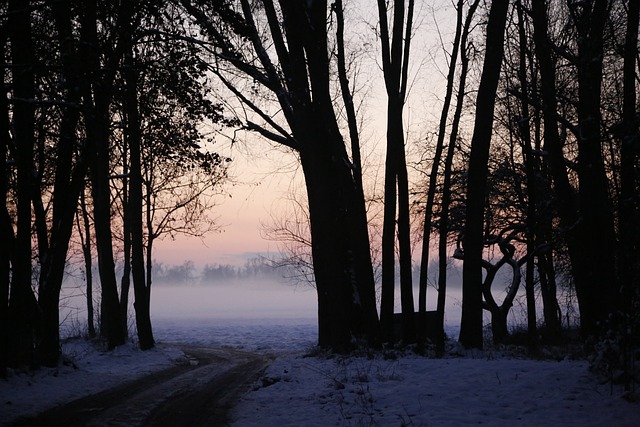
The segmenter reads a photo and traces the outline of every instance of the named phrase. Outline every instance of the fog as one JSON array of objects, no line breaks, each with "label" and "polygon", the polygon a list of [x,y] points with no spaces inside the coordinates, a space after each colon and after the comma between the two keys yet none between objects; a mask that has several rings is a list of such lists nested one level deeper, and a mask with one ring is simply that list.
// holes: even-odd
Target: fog
[{"label": "fog", "polygon": [[[197,328],[203,336],[216,337],[216,345],[232,345],[223,340],[234,340],[240,335],[254,334],[263,336],[269,333],[262,329],[268,325],[291,325],[290,339],[303,329],[308,339],[309,331],[317,332],[317,297],[315,289],[308,284],[294,284],[289,280],[272,275],[259,273],[252,276],[245,268],[240,274],[237,269],[231,278],[222,278],[222,275],[187,274],[179,277],[175,274],[176,268],[170,269],[165,268],[165,275],[151,286],[151,316],[155,331],[163,340],[180,340],[181,330]],[[65,284],[61,306],[61,336],[86,335],[87,312],[84,282],[78,280],[78,284]],[[445,329],[449,336],[456,338],[459,331],[461,312],[461,299],[460,274],[454,266],[451,271],[446,300]],[[510,313],[510,324],[524,324],[524,305],[519,297]],[[435,310],[437,294],[432,277],[427,294],[427,310]],[[95,284],[94,304],[97,323],[99,310],[99,285]],[[135,336],[134,309],[130,306],[130,335]],[[400,312],[400,291],[396,289],[396,312]],[[275,335],[269,345],[276,346],[279,338]],[[218,267],[207,271],[221,273],[224,269]],[[194,270],[182,267],[178,270],[188,272]],[[489,314],[485,312],[485,324],[489,322]],[[414,294],[418,295],[416,279]],[[133,301],[133,289],[129,297]],[[417,310],[417,297],[415,303]]]},{"label": "fog", "polygon": [[269,279],[244,279],[218,283],[214,285],[200,284],[172,286],[168,285],[153,286],[151,300],[151,319],[170,318],[201,318],[252,319],[287,319],[296,318],[317,319],[316,291],[311,287],[280,282]]}]

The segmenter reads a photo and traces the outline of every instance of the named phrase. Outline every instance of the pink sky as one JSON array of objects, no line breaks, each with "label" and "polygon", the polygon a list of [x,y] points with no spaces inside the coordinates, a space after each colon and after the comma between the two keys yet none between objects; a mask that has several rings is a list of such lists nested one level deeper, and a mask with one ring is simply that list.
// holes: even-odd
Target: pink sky
[{"label": "pink sky", "polygon": [[199,267],[209,264],[223,264],[242,265],[246,259],[261,253],[274,253],[278,251],[278,243],[262,238],[261,224],[269,221],[273,212],[289,202],[283,200],[297,174],[290,167],[293,156],[272,151],[265,142],[259,142],[258,147],[261,151],[260,155],[253,154],[249,160],[246,153],[236,151],[229,154],[233,159],[230,172],[236,184],[226,184],[225,189],[226,195],[220,196],[218,206],[214,207],[213,216],[218,218],[217,222],[221,227],[221,231],[207,234],[203,239],[179,236],[174,240],[167,238],[155,243],[153,259],[166,264],[179,265],[186,261],[192,261]]}]

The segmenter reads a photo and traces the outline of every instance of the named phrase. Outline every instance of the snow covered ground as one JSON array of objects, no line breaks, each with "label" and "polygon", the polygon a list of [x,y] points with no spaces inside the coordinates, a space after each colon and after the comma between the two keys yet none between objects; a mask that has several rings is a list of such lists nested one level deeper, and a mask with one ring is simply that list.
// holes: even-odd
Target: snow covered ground
[{"label": "snow covered ground", "polygon": [[627,402],[619,396],[622,391],[599,383],[589,372],[586,362],[566,361],[537,361],[502,358],[493,359],[485,354],[472,357],[429,359],[413,356],[390,360],[359,358],[339,358],[327,359],[292,357],[277,359],[267,371],[264,386],[245,396],[232,413],[236,426],[361,426],[366,425],[389,426],[464,426],[481,424],[491,426],[640,426],[640,404]]},{"label": "snow covered ground", "polygon": [[[602,383],[589,372],[585,361],[536,361],[510,357],[493,352],[469,353],[453,347],[449,358],[430,359],[409,354],[393,359],[394,353],[369,357],[307,357],[317,337],[315,319],[308,307],[301,311],[247,312],[225,317],[203,315],[195,302],[185,305],[185,311],[175,310],[178,303],[168,290],[169,298],[156,307],[154,318],[155,337],[161,345],[151,351],[141,352],[130,344],[108,353],[100,352],[84,341],[74,340],[64,343],[63,350],[67,362],[55,369],[43,369],[33,373],[13,373],[7,381],[0,380],[0,425],[8,424],[18,416],[33,414],[175,364],[185,356],[175,346],[179,344],[220,347],[226,346],[278,356],[251,392],[242,398],[231,414],[234,426],[348,426],[377,425],[382,426],[425,425],[460,426],[481,424],[495,426],[640,426],[640,403],[625,401],[621,387]],[[228,306],[228,302],[218,301],[221,307]]]},{"label": "snow covered ground", "polygon": [[[510,358],[489,352],[439,359],[429,359],[412,355],[386,360],[380,355],[373,357],[305,357],[315,340],[315,328],[312,321],[303,319],[269,320],[248,319],[210,322],[181,319],[157,321],[156,332],[159,342],[175,342],[217,346],[224,345],[276,354],[277,358],[251,392],[242,399],[231,414],[235,426],[281,426],[440,425],[447,426],[481,424],[495,426],[638,426],[640,422],[640,404],[625,401],[620,387],[601,383],[589,373],[587,363],[582,361],[536,361]],[[181,351],[163,346],[143,353],[130,344],[109,353],[100,353],[83,341],[74,340],[65,344],[63,349],[70,362],[55,369],[44,369],[34,373],[13,374],[8,381],[0,381],[0,420],[6,424],[19,415],[32,414],[168,366],[182,357]]]},{"label": "snow covered ground", "polygon": [[34,372],[20,373],[14,371],[7,380],[0,380],[0,425],[6,425],[18,417],[32,415],[79,398],[98,392],[170,366],[185,356],[176,348],[157,348],[144,352],[140,351],[132,344],[125,345],[110,352],[100,352],[87,341],[75,339],[64,343],[62,347],[65,361],[58,368],[44,368]]}]

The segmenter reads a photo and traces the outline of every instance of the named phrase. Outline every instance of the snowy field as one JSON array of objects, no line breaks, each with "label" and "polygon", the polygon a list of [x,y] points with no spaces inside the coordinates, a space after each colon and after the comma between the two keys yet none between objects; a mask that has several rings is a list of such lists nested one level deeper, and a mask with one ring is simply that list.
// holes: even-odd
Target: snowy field
[{"label": "snowy field", "polygon": [[[160,345],[151,351],[140,352],[132,343],[109,353],[99,352],[82,340],[70,340],[63,347],[66,362],[56,369],[43,369],[33,373],[15,373],[6,381],[0,381],[0,424],[8,424],[17,417],[36,413],[169,366],[181,360],[184,356],[175,345],[226,346],[276,355],[276,359],[249,393],[242,398],[231,414],[234,426],[464,426],[468,425],[513,426],[640,426],[640,403],[624,400],[622,387],[599,382],[589,371],[585,361],[535,361],[515,358],[493,352],[471,353],[452,347],[449,356],[443,359],[431,359],[410,355],[392,359],[393,353],[368,357],[308,357],[317,337],[315,318],[304,301],[296,301],[298,309],[285,310],[292,301],[280,295],[281,306],[264,307],[265,297],[256,296],[254,311],[229,310],[236,316],[220,317],[220,311],[202,311],[196,302],[183,305],[191,309],[180,310],[183,299],[176,300],[172,289],[163,298],[160,290],[154,310],[154,325],[156,338]],[[219,300],[218,305],[233,309],[231,301]],[[290,298],[313,298],[312,292]]]},{"label": "snowy field", "polygon": [[492,359],[486,355],[468,357],[435,360],[411,356],[392,361],[388,360],[359,358],[339,358],[327,360],[295,357],[279,358],[267,369],[265,385],[244,397],[233,413],[234,426],[467,426],[473,425],[502,426],[640,426],[640,404],[627,402],[620,395],[621,390],[600,384],[589,374],[587,363],[571,361],[536,361],[501,358]]}]

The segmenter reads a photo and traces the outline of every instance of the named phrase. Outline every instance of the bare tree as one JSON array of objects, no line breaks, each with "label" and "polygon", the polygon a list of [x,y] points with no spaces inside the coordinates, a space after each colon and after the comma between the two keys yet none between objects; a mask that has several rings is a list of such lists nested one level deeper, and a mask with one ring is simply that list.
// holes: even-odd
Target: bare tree
[{"label": "bare tree", "polygon": [[95,320],[95,312],[93,300],[93,268],[92,247],[91,224],[86,202],[86,194],[84,190],[80,195],[80,205],[76,217],[76,222],[82,250],[84,263],[86,290],[87,320],[87,331],[89,338],[94,338],[96,335],[94,320]]},{"label": "bare tree", "polygon": [[638,196],[640,188],[638,161],[640,157],[640,141],[637,112],[637,88],[636,79],[638,32],[640,9],[640,2],[629,1],[628,6],[627,28],[625,36],[623,79],[623,127],[620,137],[621,141],[620,156],[620,177],[621,183],[619,215],[620,252],[621,256],[620,263],[623,300],[626,304],[625,311],[629,313],[633,312],[632,304],[633,298],[639,298],[640,288],[640,249],[637,244],[640,239],[640,225],[638,219],[640,215],[640,201]]},{"label": "bare tree", "polygon": [[[97,5],[94,1],[87,4],[83,21],[83,32],[85,36],[85,43],[83,51],[94,73],[89,83],[90,87],[84,95],[84,103],[90,112],[86,123],[88,140],[92,142],[90,161],[90,171],[96,244],[101,290],[101,334],[107,338],[109,348],[113,348],[124,343],[124,329],[121,318],[113,249],[111,221],[110,160],[110,128],[110,107],[113,96],[115,75],[121,56],[113,51],[106,59],[108,64],[102,64],[98,53],[102,51],[98,36],[98,24]],[[117,49],[122,49],[121,43],[116,43]],[[104,67],[105,72],[101,74],[96,73]]]},{"label": "bare tree", "polygon": [[[443,167],[442,197],[440,203],[440,217],[438,227],[438,293],[436,310],[438,323],[436,329],[438,335],[436,343],[437,350],[441,355],[444,351],[445,338],[444,327],[445,306],[447,287],[447,260],[448,240],[450,220],[449,218],[452,195],[451,180],[453,161],[465,97],[467,76],[469,67],[468,44],[468,39],[475,12],[480,1],[475,0],[469,7],[462,31],[460,42],[460,57],[461,67],[457,92],[456,108],[453,115],[447,150]],[[424,276],[421,269],[421,283],[423,279],[426,286],[427,271],[425,267]],[[424,244],[422,262],[425,263]],[[452,64],[456,60],[452,54]]]},{"label": "bare tree", "polygon": [[[620,301],[615,262],[615,234],[611,202],[609,198],[609,184],[602,154],[603,145],[601,103],[604,53],[603,46],[604,29],[609,18],[611,3],[606,1],[590,1],[583,4],[568,4],[566,26],[572,30],[567,44],[575,48],[576,52],[556,46],[549,37],[548,27],[551,13],[546,2],[533,2],[532,9],[536,55],[539,64],[543,114],[545,148],[549,153],[548,159],[558,200],[558,210],[563,226],[579,305],[582,332],[587,335],[596,334],[598,323],[606,320],[611,312],[615,311]],[[559,114],[558,105],[556,71],[551,53],[555,52],[573,67],[578,97],[568,96],[577,113],[577,125]],[[572,168],[577,172],[578,188],[577,194],[571,185],[563,145],[558,129],[560,123],[571,132],[577,143],[578,154]]]},{"label": "bare tree", "polygon": [[[208,38],[202,45],[211,59],[208,64],[221,81],[259,121],[246,120],[246,128],[295,151],[299,157],[306,182],[314,268],[319,304],[319,344],[339,351],[351,348],[353,336],[365,337],[371,342],[377,338],[378,323],[364,199],[354,180],[354,168],[336,119],[331,91],[330,60],[328,45],[328,6],[326,1],[309,3],[281,2],[278,8],[269,0],[253,5],[248,1],[242,0],[237,10],[221,5],[213,7],[184,0],[182,4]],[[232,75],[240,73],[265,88],[277,101],[282,113],[275,119],[251,99],[252,93],[231,81]]]},{"label": "bare tree", "polygon": [[130,154],[130,162],[129,199],[126,201],[130,215],[131,257],[131,267],[133,279],[135,298],[134,306],[136,313],[136,326],[140,348],[144,351],[151,348],[155,345],[150,316],[150,284],[145,279],[145,267],[143,225],[143,190],[141,148],[142,141],[141,128],[141,121],[138,105],[138,70],[135,56],[133,27],[134,23],[134,2],[123,2],[120,11],[123,24],[121,28],[124,47],[123,71],[125,88],[125,114],[127,118],[127,132]]},{"label": "bare tree", "polygon": [[[426,322],[426,305],[429,257],[432,228],[432,223],[439,172],[445,145],[448,118],[454,90],[459,50],[465,50],[472,17],[479,1],[475,1],[470,5],[466,19],[463,18],[465,1],[459,0],[456,7],[456,30],[451,51],[445,96],[440,117],[437,141],[430,172],[425,209],[425,215],[422,233],[422,248],[420,264],[419,291],[419,318],[418,327],[419,339],[424,340]],[[441,216],[440,221],[444,236],[444,253],[440,253],[440,263],[443,263],[443,268],[439,269],[438,294],[438,302],[442,299],[442,304],[438,303],[438,319],[439,346],[443,348],[444,344],[444,300],[446,293],[446,254],[448,203],[450,196],[443,194],[441,202]],[[463,51],[463,69],[460,76],[458,102],[454,116],[444,168],[444,174],[449,178],[455,143],[457,136],[457,129],[461,114],[468,61],[466,61],[466,55]],[[443,186],[443,193],[449,191],[450,182],[446,182]]]},{"label": "bare tree", "polygon": [[35,363],[35,343],[34,338],[39,320],[39,310],[32,289],[31,253],[32,249],[31,240],[31,200],[33,185],[33,166],[35,107],[32,101],[35,96],[34,62],[31,29],[30,2],[10,1],[8,5],[7,33],[11,44],[11,62],[17,65],[12,68],[13,104],[12,113],[14,137],[12,141],[15,166],[17,171],[16,212],[17,221],[16,225],[15,244],[11,258],[12,274],[11,279],[8,324],[4,326],[9,333],[9,365]]},{"label": "bare tree", "polygon": [[410,0],[405,8],[405,1],[397,0],[393,1],[393,25],[390,33],[387,15],[387,6],[384,1],[378,0],[378,7],[382,48],[382,66],[388,99],[387,106],[387,148],[385,166],[384,203],[384,213],[382,243],[382,275],[381,320],[385,340],[392,340],[395,279],[395,254],[396,220],[398,225],[397,233],[399,250],[401,303],[402,311],[402,338],[405,343],[414,342],[416,329],[414,311],[412,279],[409,206],[409,194],[404,135],[403,112],[406,97],[413,18],[414,2]]},{"label": "bare tree", "polygon": [[[8,196],[9,184],[8,175],[10,135],[9,107],[6,93],[0,96],[0,153],[0,197],[2,201],[0,209],[0,378],[6,378],[9,354],[9,293],[11,278],[11,263],[15,236],[8,206]],[[0,29],[0,56],[6,57],[6,46],[7,38],[6,29],[3,25]]]},{"label": "bare tree", "polygon": [[578,256],[580,262],[573,271],[576,281],[576,290],[581,309],[581,324],[583,331],[591,333],[596,330],[598,322],[606,321],[619,303],[615,258],[615,232],[607,178],[602,153],[603,140],[601,126],[601,99],[604,51],[603,46],[604,29],[610,13],[610,0],[593,0],[581,5],[569,5],[573,23],[576,29],[577,56],[576,60],[578,89],[577,111],[578,115],[578,165],[577,169],[579,182],[578,204],[581,219],[576,225],[576,237],[580,250]]},{"label": "bare tree", "polygon": [[489,152],[493,127],[493,117],[497,87],[504,50],[504,33],[509,2],[501,0],[492,2],[487,25],[484,63],[477,97],[474,130],[471,145],[471,153],[468,171],[466,210],[464,233],[463,300],[460,342],[467,348],[483,348],[482,325],[482,285],[483,227]]}]

